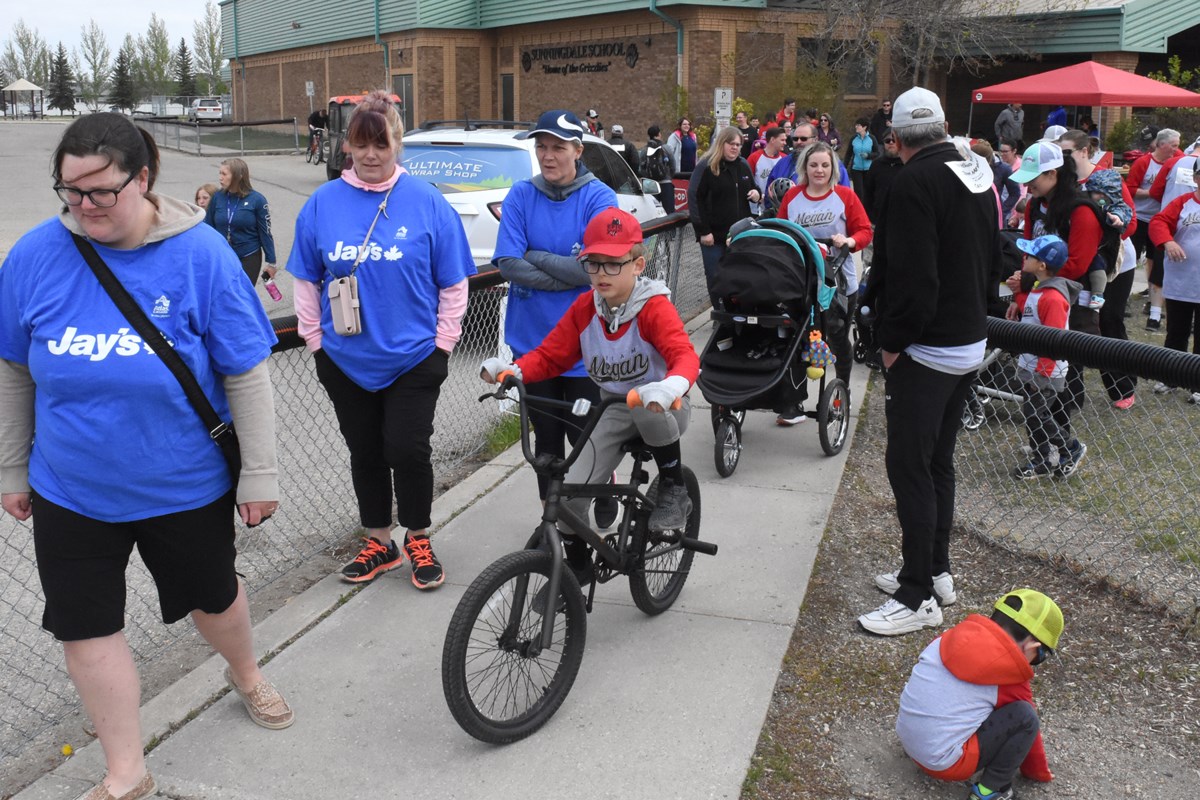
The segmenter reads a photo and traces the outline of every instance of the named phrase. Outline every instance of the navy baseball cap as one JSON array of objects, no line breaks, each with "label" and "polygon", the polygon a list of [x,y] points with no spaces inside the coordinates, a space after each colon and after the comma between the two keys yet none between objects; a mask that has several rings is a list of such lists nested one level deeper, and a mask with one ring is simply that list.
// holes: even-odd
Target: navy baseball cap
[{"label": "navy baseball cap", "polygon": [[527,135],[531,137],[541,133],[547,133],[566,141],[575,141],[582,142],[584,127],[577,116],[569,110],[551,110],[543,113],[539,118],[536,127]]},{"label": "navy baseball cap", "polygon": [[1068,247],[1064,240],[1055,235],[1043,235],[1032,240],[1020,239],[1016,240],[1016,246],[1023,252],[1046,264],[1052,269],[1056,270],[1061,269],[1068,259]]}]

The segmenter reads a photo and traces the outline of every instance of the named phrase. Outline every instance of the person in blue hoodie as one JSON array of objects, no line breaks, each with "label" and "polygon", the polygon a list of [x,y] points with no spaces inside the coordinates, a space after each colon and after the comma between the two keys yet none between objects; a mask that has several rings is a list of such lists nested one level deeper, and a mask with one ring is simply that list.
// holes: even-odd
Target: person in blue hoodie
[{"label": "person in blue hoodie", "polygon": [[266,274],[273,279],[276,272],[276,257],[269,208],[266,198],[251,187],[248,164],[240,158],[230,158],[221,163],[218,174],[220,190],[212,196],[205,210],[205,221],[223,235],[239,259],[252,285],[256,283],[263,270],[263,256],[266,256]]},{"label": "person in blue hoodie", "polygon": [[[584,231],[589,221],[604,209],[618,206],[615,192],[589,171],[582,161],[584,126],[575,114],[565,109],[543,112],[530,136],[535,139],[540,174],[513,184],[503,203],[493,262],[509,283],[504,336],[515,360],[534,350],[554,327],[579,295],[590,290],[590,279],[579,260]],[[560,376],[526,385],[529,395],[572,401],[583,398],[597,403],[600,394],[579,362]],[[565,455],[564,437],[573,443],[579,429],[566,412],[534,412],[536,454]],[[616,516],[616,501],[608,499],[596,501],[597,524],[605,528]],[[548,480],[539,475],[539,492],[544,500]]]}]

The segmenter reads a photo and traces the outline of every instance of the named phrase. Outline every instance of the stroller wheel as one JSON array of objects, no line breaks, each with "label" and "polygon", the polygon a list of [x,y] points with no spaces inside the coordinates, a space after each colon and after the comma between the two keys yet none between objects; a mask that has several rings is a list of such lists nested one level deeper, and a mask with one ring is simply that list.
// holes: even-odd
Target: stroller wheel
[{"label": "stroller wheel", "polygon": [[731,417],[738,422],[739,427],[744,424],[746,413],[745,409],[733,409],[729,407],[717,404],[710,407],[710,415],[714,434],[717,432],[721,419],[727,417]]},{"label": "stroller wheel", "polygon": [[828,384],[820,398],[817,411],[818,433],[821,445],[826,455],[834,456],[840,453],[845,443],[850,423],[850,399],[848,390],[843,380],[835,379]]},{"label": "stroller wheel", "polygon": [[717,424],[714,452],[714,460],[718,474],[722,477],[730,477],[736,469],[742,448],[741,439],[740,424],[733,416],[724,415]]}]

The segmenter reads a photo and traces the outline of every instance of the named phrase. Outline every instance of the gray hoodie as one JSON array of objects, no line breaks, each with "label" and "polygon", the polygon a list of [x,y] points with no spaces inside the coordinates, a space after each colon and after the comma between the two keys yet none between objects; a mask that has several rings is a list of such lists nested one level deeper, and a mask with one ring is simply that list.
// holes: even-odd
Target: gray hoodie
[{"label": "gray hoodie", "polygon": [[[496,265],[505,279],[511,282],[547,291],[560,291],[589,285],[590,281],[586,273],[580,269],[578,260],[574,257],[561,255],[541,250],[528,250],[523,258],[513,257],[503,257],[496,260]],[[563,201],[589,182],[599,179],[580,161],[576,161],[576,179],[563,186],[556,186],[546,181],[540,173],[529,179],[535,188],[551,200]]]},{"label": "gray hoodie", "polygon": [[593,293],[597,314],[604,322],[609,333],[615,333],[621,325],[634,319],[651,298],[661,295],[670,296],[670,291],[664,282],[643,276],[639,276],[629,298],[625,303],[615,308],[610,308],[605,300],[597,293]]}]

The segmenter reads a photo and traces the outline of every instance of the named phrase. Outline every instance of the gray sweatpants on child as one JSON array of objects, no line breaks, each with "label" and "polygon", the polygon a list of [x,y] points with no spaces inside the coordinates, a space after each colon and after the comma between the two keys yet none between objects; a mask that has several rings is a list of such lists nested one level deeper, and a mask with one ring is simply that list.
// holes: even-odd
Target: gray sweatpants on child
[{"label": "gray sweatpants on child", "polygon": [[[652,447],[663,446],[679,439],[687,428],[690,418],[690,400],[684,395],[680,409],[658,413],[650,411],[641,406],[632,409],[621,403],[607,408],[577,460],[566,475],[566,483],[605,483],[623,458],[622,444],[638,436]],[[590,498],[573,498],[567,500],[569,507],[578,515],[585,518]]]}]

